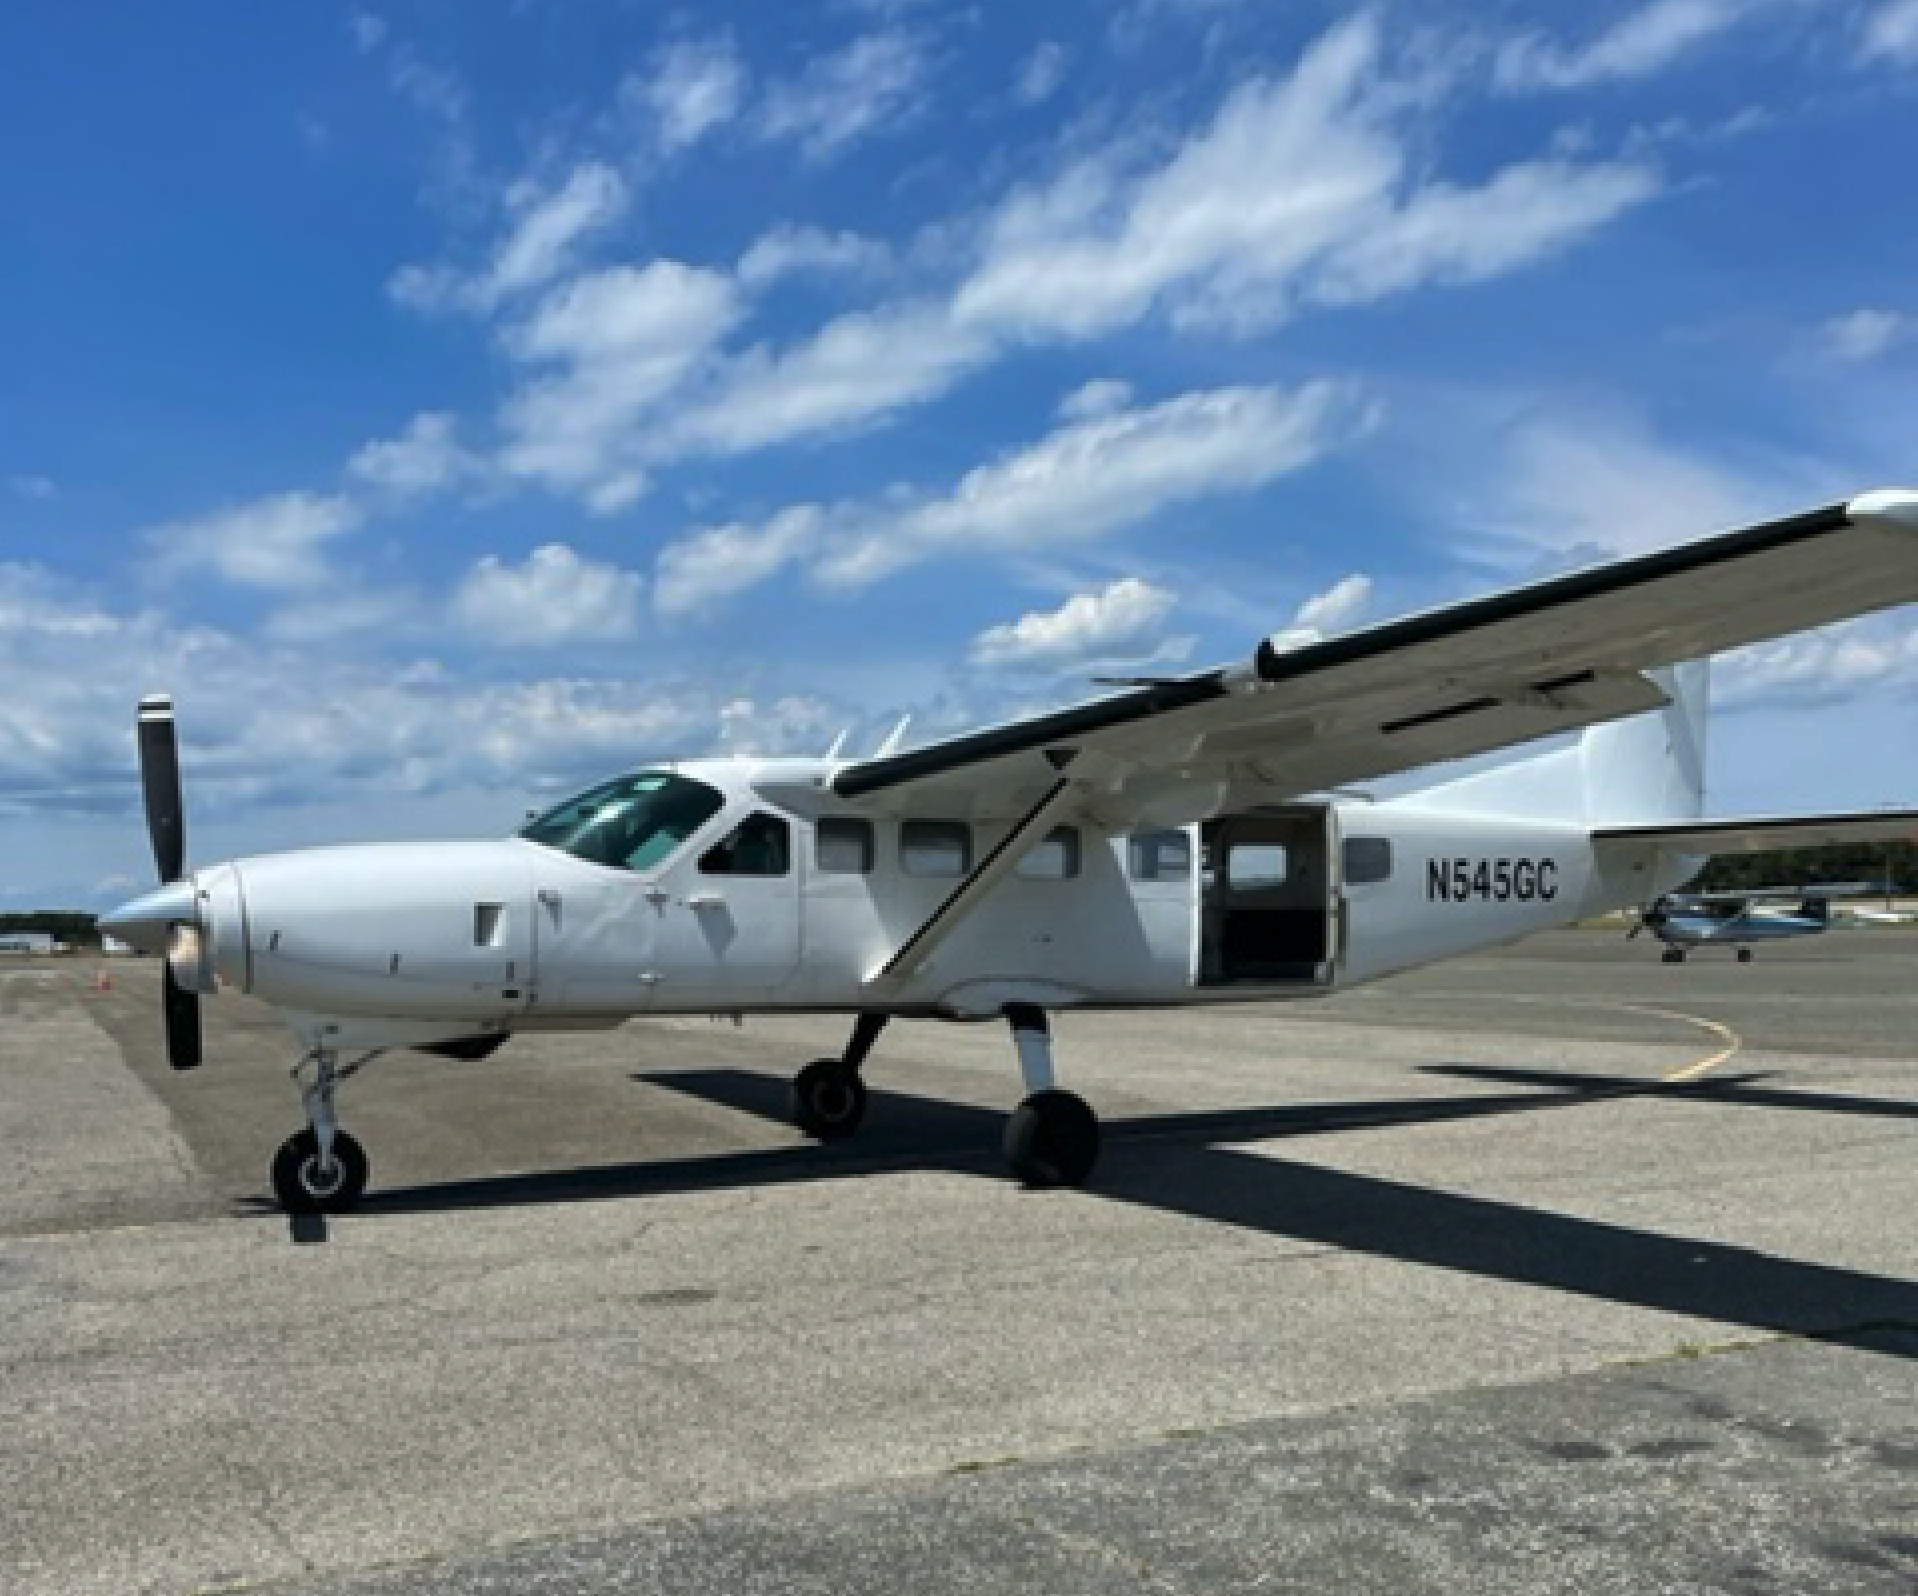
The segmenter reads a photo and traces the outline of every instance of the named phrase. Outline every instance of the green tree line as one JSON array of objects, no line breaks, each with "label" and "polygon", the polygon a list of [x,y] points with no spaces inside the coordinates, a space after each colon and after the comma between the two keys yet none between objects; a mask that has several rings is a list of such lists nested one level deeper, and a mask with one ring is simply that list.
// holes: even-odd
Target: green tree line
[{"label": "green tree line", "polygon": [[1711,862],[1692,885],[1698,890],[1739,890],[1772,885],[1792,886],[1842,882],[1866,883],[1881,891],[1888,878],[1894,893],[1918,894],[1918,842],[1908,840],[1887,842],[1852,842],[1816,848],[1780,850],[1718,857]]},{"label": "green tree line", "polygon": [[94,915],[77,911],[41,910],[26,912],[0,912],[0,934],[19,933],[42,933],[50,935],[69,946],[96,947],[99,941]]}]

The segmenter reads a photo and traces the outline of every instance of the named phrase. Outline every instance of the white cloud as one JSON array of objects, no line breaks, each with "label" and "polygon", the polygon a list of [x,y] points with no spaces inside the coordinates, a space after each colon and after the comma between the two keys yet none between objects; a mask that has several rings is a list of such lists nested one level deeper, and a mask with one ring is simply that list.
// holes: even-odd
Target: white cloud
[{"label": "white cloud", "polygon": [[1500,87],[1515,90],[1562,90],[1643,78],[1667,69],[1680,58],[1732,27],[1752,8],[1732,0],[1653,0],[1612,23],[1611,27],[1581,47],[1556,44],[1535,33],[1505,44],[1494,61],[1494,79]]},{"label": "white cloud", "polygon": [[1047,100],[1063,82],[1069,57],[1065,48],[1056,42],[1048,40],[1036,46],[1021,65],[1016,78],[1015,93],[1020,104],[1035,105]]},{"label": "white cloud", "polygon": [[554,543],[535,548],[522,566],[514,567],[493,556],[483,557],[463,579],[452,604],[453,617],[482,641],[495,644],[547,646],[580,641],[625,639],[637,635],[643,580],[638,574],[579,556],[569,545]]},{"label": "white cloud", "polygon": [[1737,650],[1723,657],[1714,669],[1714,701],[1732,709],[1791,702],[1827,703],[1854,697],[1862,690],[1890,686],[1918,688],[1918,624],[1893,615],[1856,620]]},{"label": "white cloud", "polygon": [[588,161],[575,166],[556,190],[544,191],[529,183],[515,184],[505,201],[515,215],[514,223],[493,248],[486,266],[470,276],[447,264],[401,266],[388,282],[388,294],[397,302],[415,310],[432,312],[456,308],[479,314],[491,313],[503,299],[538,288],[571,269],[581,243],[615,224],[629,206],[629,191],[617,172],[602,162]]},{"label": "white cloud", "polygon": [[1908,318],[1898,313],[1881,309],[1862,308],[1826,321],[1821,330],[1823,348],[1830,358],[1847,363],[1860,363],[1874,359],[1911,332],[1911,324]]},{"label": "white cloud", "polygon": [[628,202],[627,188],[616,171],[603,163],[590,161],[576,166],[558,190],[545,195],[526,189],[515,195],[521,213],[511,233],[502,241],[479,290],[490,300],[544,284],[569,266],[575,247],[585,238],[608,227],[624,213]]},{"label": "white cloud", "polygon": [[622,87],[623,97],[639,107],[651,118],[660,147],[669,155],[689,147],[738,115],[747,86],[747,72],[730,37],[721,36],[704,40],[681,40],[665,45],[654,53],[647,75],[630,77]]},{"label": "white cloud", "polygon": [[598,497],[601,510],[628,504],[645,483],[641,468],[651,441],[644,423],[655,406],[680,386],[716,348],[741,314],[734,285],[724,277],[666,259],[641,267],[621,266],[580,277],[550,292],[509,335],[510,351],[540,372],[508,399],[502,418],[508,441],[500,461],[507,473]]},{"label": "white cloud", "polygon": [[674,616],[698,612],[765,581],[810,552],[815,545],[821,517],[817,506],[788,507],[759,528],[739,523],[705,529],[662,550],[657,563],[654,587],[654,606],[663,615]]},{"label": "white cloud", "polygon": [[8,477],[8,484],[11,490],[21,497],[39,501],[48,501],[58,496],[58,486],[51,477],[35,473],[18,473]]},{"label": "white cloud", "polygon": [[399,498],[411,498],[445,490],[473,477],[484,468],[479,458],[456,441],[457,421],[447,412],[421,412],[411,420],[401,438],[368,442],[351,457],[346,470],[355,480]]},{"label": "white cloud", "polygon": [[169,523],[150,529],[145,535],[166,575],[207,571],[232,583],[266,588],[293,589],[318,583],[328,575],[321,553],[326,542],[357,529],[363,517],[359,507],[343,496],[294,491],[268,497],[196,519]]},{"label": "white cloud", "polygon": [[987,628],[974,639],[970,652],[974,664],[991,667],[1039,665],[1066,668],[1094,662],[1117,662],[1166,657],[1163,623],[1175,604],[1174,594],[1129,576],[1096,591],[1074,594],[1057,610],[1028,613],[1016,621]]},{"label": "white cloud", "polygon": [[1555,401],[1548,408],[1524,414],[1507,426],[1490,465],[1476,464],[1445,535],[1451,548],[1527,571],[1635,554],[1758,521],[1829,496],[1834,486],[1815,470],[1765,452],[1750,459],[1717,457],[1661,439],[1641,418],[1614,408]]},{"label": "white cloud", "polygon": [[818,573],[834,584],[863,585],[948,548],[1034,549],[1103,537],[1136,525],[1179,504],[1260,487],[1305,465],[1358,432],[1367,419],[1353,391],[1339,384],[1315,381],[1292,392],[1276,388],[1227,388],[1186,394],[1146,408],[1106,414],[1067,424],[1039,443],[969,472],[949,494],[877,516],[878,522],[828,540]]},{"label": "white cloud", "polygon": [[381,16],[365,11],[354,11],[349,18],[349,27],[356,47],[363,53],[369,53],[377,48],[387,35],[387,24]]},{"label": "white cloud", "polygon": [[743,287],[758,292],[787,277],[801,274],[847,276],[869,276],[884,271],[891,261],[890,249],[882,242],[847,231],[832,233],[809,227],[781,227],[759,237],[739,259],[735,275]]},{"label": "white cloud", "polygon": [[927,65],[923,48],[910,36],[899,31],[862,35],[839,51],[814,59],[800,77],[770,85],[759,121],[762,135],[772,141],[795,141],[808,159],[826,160],[859,138],[901,120],[917,106]]},{"label": "white cloud", "polygon": [[1064,397],[1057,406],[1057,414],[1064,419],[1083,419],[1114,413],[1123,409],[1131,403],[1133,392],[1131,385],[1121,379],[1102,378],[1090,380]]},{"label": "white cloud", "polygon": [[1880,59],[1903,65],[1918,65],[1918,0],[1890,0],[1863,17],[1859,54],[1867,60]]},{"label": "white cloud", "polygon": [[843,432],[867,424],[895,410],[936,397],[993,357],[992,345],[976,333],[952,325],[937,305],[903,303],[841,315],[795,346],[778,353],[759,345],[730,360],[717,390],[676,417],[661,443],[685,452],[736,453],[802,437]]},{"label": "white cloud", "polygon": [[1211,122],[1156,168],[1128,173],[1114,154],[1080,161],[1052,180],[1014,194],[991,219],[980,264],[954,298],[955,317],[1003,336],[1085,338],[1112,331],[1162,307],[1184,322],[1251,331],[1278,324],[1301,302],[1349,303],[1439,282],[1469,282],[1514,269],[1591,233],[1658,190],[1657,172],[1641,162],[1531,162],[1505,168],[1477,187],[1409,179],[1407,116],[1424,102],[1382,62],[1377,22],[1365,15],[1332,30],[1307,50],[1289,79],[1246,81],[1228,97]]},{"label": "white cloud", "polygon": [[1328,589],[1309,598],[1299,606],[1291,623],[1296,627],[1309,629],[1322,635],[1335,633],[1348,628],[1361,618],[1370,605],[1374,583],[1368,575],[1353,573],[1344,577]]}]

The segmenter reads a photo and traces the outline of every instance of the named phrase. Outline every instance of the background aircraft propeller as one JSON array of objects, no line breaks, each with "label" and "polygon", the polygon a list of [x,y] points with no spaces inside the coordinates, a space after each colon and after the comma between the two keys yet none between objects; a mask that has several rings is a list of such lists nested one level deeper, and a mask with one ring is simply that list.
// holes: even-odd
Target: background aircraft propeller
[{"label": "background aircraft propeller", "polygon": [[[142,700],[138,717],[138,746],[145,807],[158,874],[163,887],[182,880],[185,874],[185,825],[173,707],[169,696],[157,695]],[[198,992],[210,988],[206,939],[196,918],[174,923],[162,963],[163,1009],[168,1061],[177,1071],[193,1068],[202,1062],[202,1039]]]},{"label": "background aircraft propeller", "polygon": [[1633,923],[1627,932],[1627,940],[1631,940],[1648,928],[1655,931],[1669,920],[1671,911],[1669,897],[1661,895],[1649,905],[1638,909]]}]

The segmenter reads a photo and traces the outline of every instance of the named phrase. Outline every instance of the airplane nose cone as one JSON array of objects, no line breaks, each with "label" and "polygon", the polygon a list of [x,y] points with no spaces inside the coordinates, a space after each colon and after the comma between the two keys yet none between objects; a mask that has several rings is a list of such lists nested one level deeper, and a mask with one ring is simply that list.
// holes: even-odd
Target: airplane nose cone
[{"label": "airplane nose cone", "polygon": [[167,951],[170,927],[175,924],[197,922],[195,891],[191,877],[167,884],[100,917],[97,923],[100,929],[117,937],[142,952],[159,955]]}]

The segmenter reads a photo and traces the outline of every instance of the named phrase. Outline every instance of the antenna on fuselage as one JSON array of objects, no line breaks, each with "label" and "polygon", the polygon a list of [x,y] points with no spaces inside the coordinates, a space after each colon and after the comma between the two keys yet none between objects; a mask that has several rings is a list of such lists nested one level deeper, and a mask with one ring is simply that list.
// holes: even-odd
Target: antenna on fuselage
[{"label": "antenna on fuselage", "polygon": [[881,744],[873,758],[885,758],[897,752],[902,744],[907,730],[911,723],[912,715],[908,713],[901,718]]},{"label": "antenna on fuselage", "polygon": [[849,737],[851,728],[847,727],[840,730],[824,756],[824,761],[830,763],[840,759]]}]

